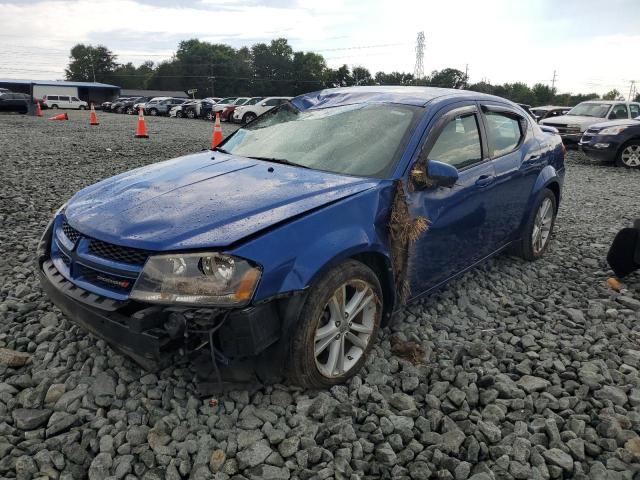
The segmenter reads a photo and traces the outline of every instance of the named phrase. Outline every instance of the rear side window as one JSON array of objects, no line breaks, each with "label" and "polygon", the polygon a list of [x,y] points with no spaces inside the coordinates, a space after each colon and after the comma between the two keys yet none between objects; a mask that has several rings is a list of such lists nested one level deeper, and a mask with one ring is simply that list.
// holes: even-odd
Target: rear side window
[{"label": "rear side window", "polygon": [[620,104],[613,106],[612,112],[609,117],[611,119],[623,119],[628,118],[628,111],[626,105]]},{"label": "rear side window", "polygon": [[265,106],[275,106],[280,104],[280,100],[278,99],[270,99],[265,102]]},{"label": "rear side window", "polygon": [[462,169],[473,164],[480,162],[482,158],[482,152],[478,127],[477,118],[475,114],[471,113],[458,116],[450,120],[443,129],[428,155],[429,159],[450,164],[458,169]]},{"label": "rear side window", "polygon": [[632,119],[637,117],[640,116],[640,106],[636,104],[630,104],[629,107]]},{"label": "rear side window", "polygon": [[71,97],[72,101],[79,102],[80,100],[76,97]]},{"label": "rear side window", "polygon": [[56,95],[49,95],[51,96],[47,96],[47,100],[51,101],[52,100],[56,100],[56,101],[60,98]]},{"label": "rear side window", "polygon": [[496,112],[487,112],[485,116],[487,123],[487,130],[490,153],[491,157],[497,157],[508,153],[516,149],[523,137],[522,127],[522,123],[521,119],[514,115]]},{"label": "rear side window", "polygon": [[68,96],[60,96],[59,99],[61,101],[69,101],[70,99],[70,97]]}]

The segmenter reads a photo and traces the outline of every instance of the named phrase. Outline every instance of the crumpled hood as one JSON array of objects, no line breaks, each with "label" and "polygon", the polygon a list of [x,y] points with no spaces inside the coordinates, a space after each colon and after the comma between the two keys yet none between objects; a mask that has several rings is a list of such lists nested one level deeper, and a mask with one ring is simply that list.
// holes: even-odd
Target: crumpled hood
[{"label": "crumpled hood", "polygon": [[65,214],[70,225],[84,234],[107,242],[156,251],[224,247],[271,226],[308,211],[376,186],[378,181],[271,163],[207,151],[140,168],[108,179],[79,191],[68,203]]}]

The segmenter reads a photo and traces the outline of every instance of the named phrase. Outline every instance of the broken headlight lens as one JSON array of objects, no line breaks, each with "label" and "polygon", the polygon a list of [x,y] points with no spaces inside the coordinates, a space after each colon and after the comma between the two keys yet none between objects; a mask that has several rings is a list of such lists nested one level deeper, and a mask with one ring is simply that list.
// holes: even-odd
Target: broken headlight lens
[{"label": "broken headlight lens", "polygon": [[261,275],[261,271],[243,259],[218,253],[198,253],[194,254],[174,254],[151,256],[146,263],[130,294],[131,299],[154,303],[223,306],[240,306],[248,303],[252,298]]}]

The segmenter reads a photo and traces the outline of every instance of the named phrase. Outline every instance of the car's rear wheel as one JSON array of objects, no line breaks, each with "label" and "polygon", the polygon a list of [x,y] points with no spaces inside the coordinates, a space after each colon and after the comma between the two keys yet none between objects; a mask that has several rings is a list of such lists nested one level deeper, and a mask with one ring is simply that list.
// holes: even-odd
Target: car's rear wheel
[{"label": "car's rear wheel", "polygon": [[179,110],[177,111],[176,112],[176,117],[179,118],[183,118],[184,116],[183,112]]},{"label": "car's rear wheel", "polygon": [[381,322],[383,297],[379,281],[374,272],[365,265],[356,261],[348,261],[331,270],[321,279],[313,285],[300,314],[297,330],[292,336],[289,352],[288,375],[291,381],[302,386],[314,388],[322,388],[344,382],[358,372],[362,366],[375,340]]},{"label": "car's rear wheel", "polygon": [[549,245],[557,211],[557,202],[555,194],[549,189],[545,188],[539,195],[530,217],[523,231],[523,237],[520,244],[516,248],[516,253],[526,260],[533,261],[543,256]]},{"label": "car's rear wheel", "polygon": [[159,112],[158,111],[157,109],[153,108],[149,110],[149,114],[152,116],[157,116]]},{"label": "car's rear wheel", "polygon": [[86,108],[85,106],[81,105],[80,107],[79,105],[79,110],[85,110]]},{"label": "car's rear wheel", "polygon": [[248,123],[256,119],[257,117],[257,115],[251,112],[244,114],[242,121],[243,119],[243,123]]},{"label": "car's rear wheel", "polygon": [[186,114],[186,116],[190,119],[194,119],[196,115],[196,114],[195,110],[188,110]]},{"label": "car's rear wheel", "polygon": [[131,107],[127,107],[125,113],[129,115],[132,115],[134,112],[133,108]]},{"label": "car's rear wheel", "polygon": [[631,141],[623,146],[618,153],[616,160],[616,165],[628,168],[635,169],[640,168],[640,141]]},{"label": "car's rear wheel", "polygon": [[58,105],[54,104],[51,106],[51,109],[58,109]]}]

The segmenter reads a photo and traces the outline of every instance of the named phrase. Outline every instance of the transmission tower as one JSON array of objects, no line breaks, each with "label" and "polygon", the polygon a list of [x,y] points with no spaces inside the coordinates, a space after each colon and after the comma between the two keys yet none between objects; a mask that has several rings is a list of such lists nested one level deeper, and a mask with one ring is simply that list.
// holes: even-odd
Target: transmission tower
[{"label": "transmission tower", "polygon": [[416,59],[414,73],[414,78],[419,79],[424,78],[424,64],[423,66],[424,50],[425,36],[423,30],[417,34],[417,40],[415,49],[416,53]]}]

